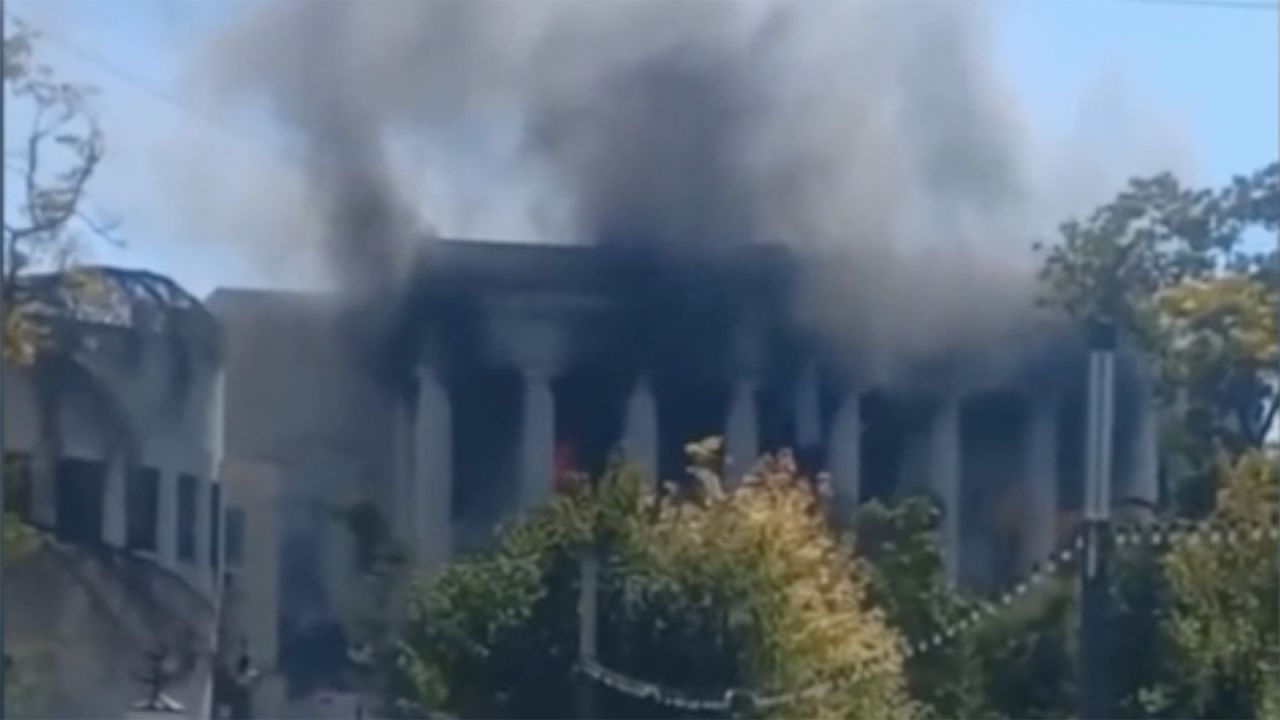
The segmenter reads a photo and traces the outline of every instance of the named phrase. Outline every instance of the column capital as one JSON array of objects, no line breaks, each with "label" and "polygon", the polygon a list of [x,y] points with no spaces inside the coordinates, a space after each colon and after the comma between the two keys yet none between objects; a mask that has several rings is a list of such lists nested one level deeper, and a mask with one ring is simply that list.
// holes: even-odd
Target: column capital
[{"label": "column capital", "polygon": [[443,383],[445,379],[445,374],[443,368],[432,363],[419,363],[414,368],[414,377],[420,381],[425,379]]}]

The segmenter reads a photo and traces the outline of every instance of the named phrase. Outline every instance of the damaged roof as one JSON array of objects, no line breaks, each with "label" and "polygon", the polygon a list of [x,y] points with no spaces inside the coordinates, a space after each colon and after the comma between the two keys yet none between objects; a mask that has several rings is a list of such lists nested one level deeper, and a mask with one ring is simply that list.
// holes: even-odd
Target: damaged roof
[{"label": "damaged roof", "polygon": [[81,266],[64,272],[20,276],[16,282],[20,300],[29,311],[40,316],[162,334],[173,334],[177,329],[172,325],[180,319],[186,331],[194,330],[215,339],[220,335],[218,322],[199,300],[169,278],[149,271],[105,266]]}]

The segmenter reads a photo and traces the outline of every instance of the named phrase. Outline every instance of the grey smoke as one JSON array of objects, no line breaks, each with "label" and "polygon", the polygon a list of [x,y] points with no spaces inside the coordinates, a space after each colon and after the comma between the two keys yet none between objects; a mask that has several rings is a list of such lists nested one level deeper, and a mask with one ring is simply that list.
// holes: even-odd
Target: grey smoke
[{"label": "grey smoke", "polygon": [[224,99],[261,99],[298,136],[317,199],[329,220],[327,250],[348,287],[375,294],[397,287],[412,249],[427,235],[433,210],[409,194],[395,163],[409,146],[435,146],[462,168],[469,153],[494,159],[504,178],[493,189],[524,205],[528,241],[663,244],[786,242],[817,256],[805,317],[852,348],[877,348],[872,369],[887,373],[903,352],[936,351],[961,339],[1008,332],[1031,308],[1030,234],[1044,226],[1027,174],[1025,138],[991,66],[985,9],[966,3],[521,2],[275,3],[257,10],[217,39],[204,69]]}]

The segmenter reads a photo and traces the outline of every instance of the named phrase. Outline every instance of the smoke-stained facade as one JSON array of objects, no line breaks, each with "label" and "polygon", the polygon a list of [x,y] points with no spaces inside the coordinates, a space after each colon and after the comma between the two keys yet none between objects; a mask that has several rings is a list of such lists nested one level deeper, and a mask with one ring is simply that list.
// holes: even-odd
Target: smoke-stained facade
[{"label": "smoke-stained facade", "polygon": [[[337,625],[358,597],[350,537],[333,511],[365,500],[379,506],[420,570],[432,574],[452,556],[484,546],[496,525],[551,495],[565,472],[600,470],[613,452],[621,451],[654,480],[681,481],[686,443],[716,434],[725,439],[727,477],[738,480],[760,453],[793,448],[809,472],[828,472],[842,513],[869,499],[928,492],[945,506],[943,541],[953,579],[970,586],[990,587],[1050,552],[1081,506],[1085,350],[1075,333],[1049,322],[1011,328],[996,341],[978,340],[906,359],[888,375],[874,366],[875,347],[861,353],[794,320],[805,263],[821,260],[766,244],[668,253],[633,247],[564,247],[440,241],[426,245],[411,285],[378,347],[352,347],[348,313],[330,297],[221,290],[209,301],[229,335],[227,459],[278,467],[281,505],[299,517],[281,517],[281,653],[296,643],[340,644]],[[1132,365],[1121,362],[1116,465],[1118,500],[1150,505],[1159,499],[1154,436]]]},{"label": "smoke-stained facade", "polygon": [[40,329],[39,350],[30,364],[5,363],[3,407],[6,513],[16,514],[41,534],[32,550],[5,558],[6,657],[14,663],[7,681],[7,710],[16,716],[64,718],[123,717],[147,694],[137,676],[148,669],[148,654],[163,650],[174,675],[165,692],[191,715],[209,714],[221,580],[223,338],[218,323],[198,300],[167,278],[149,272],[106,267],[83,267],[72,273],[20,276],[11,290]]},{"label": "smoke-stained facade", "polygon": [[[1083,349],[1072,331],[1037,315],[1031,238],[1056,221],[1061,205],[1035,184],[1022,127],[993,65],[987,10],[974,3],[699,3],[695,2],[276,3],[246,14],[210,43],[196,74],[221,107],[265,108],[303,162],[321,232],[283,235],[270,254],[321,247],[337,291],[327,297],[221,291],[212,299],[231,337],[228,453],[235,461],[278,466],[281,503],[293,507],[282,544],[282,653],[315,658],[339,642],[329,622],[342,615],[353,576],[333,507],[373,498],[428,573],[455,554],[480,545],[496,522],[549,495],[563,469],[595,470],[619,447],[655,479],[682,476],[684,442],[714,434],[726,438],[729,475],[740,476],[759,452],[795,447],[809,469],[830,471],[844,508],[868,498],[931,491],[946,507],[945,545],[953,578],[990,584],[1054,545],[1056,517],[1080,505]],[[1123,490],[1150,503],[1157,497],[1154,437],[1136,377],[1124,367],[1117,459]],[[506,237],[529,244],[442,241],[435,235],[470,236],[467,219],[501,216]]]}]

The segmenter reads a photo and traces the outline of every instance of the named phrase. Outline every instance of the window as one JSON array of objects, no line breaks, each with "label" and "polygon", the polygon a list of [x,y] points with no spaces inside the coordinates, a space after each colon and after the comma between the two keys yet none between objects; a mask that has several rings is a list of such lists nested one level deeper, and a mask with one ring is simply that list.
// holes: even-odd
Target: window
[{"label": "window", "polygon": [[178,495],[177,550],[178,560],[185,562],[194,563],[196,559],[196,520],[198,480],[193,475],[184,474],[179,477]]},{"label": "window", "polygon": [[56,471],[56,535],[60,540],[87,544],[102,543],[102,515],[105,484],[106,464],[99,462],[71,459],[64,459],[58,463]]},{"label": "window", "polygon": [[220,490],[220,483],[210,483],[210,509],[209,513],[210,527],[209,563],[211,568],[217,569],[219,560],[221,522],[222,514]]},{"label": "window", "polygon": [[12,513],[29,521],[31,517],[31,512],[33,492],[32,459],[29,453],[13,452],[4,454],[4,487],[6,512]]},{"label": "window", "polygon": [[128,478],[126,490],[126,547],[131,550],[152,551],[157,550],[157,535],[160,475],[158,469],[151,467],[139,467],[131,470]]},{"label": "window", "polygon": [[245,518],[244,509],[237,507],[229,507],[226,511],[225,519],[226,531],[225,564],[229,567],[237,567],[241,565],[243,558],[243,550],[245,526]]}]

